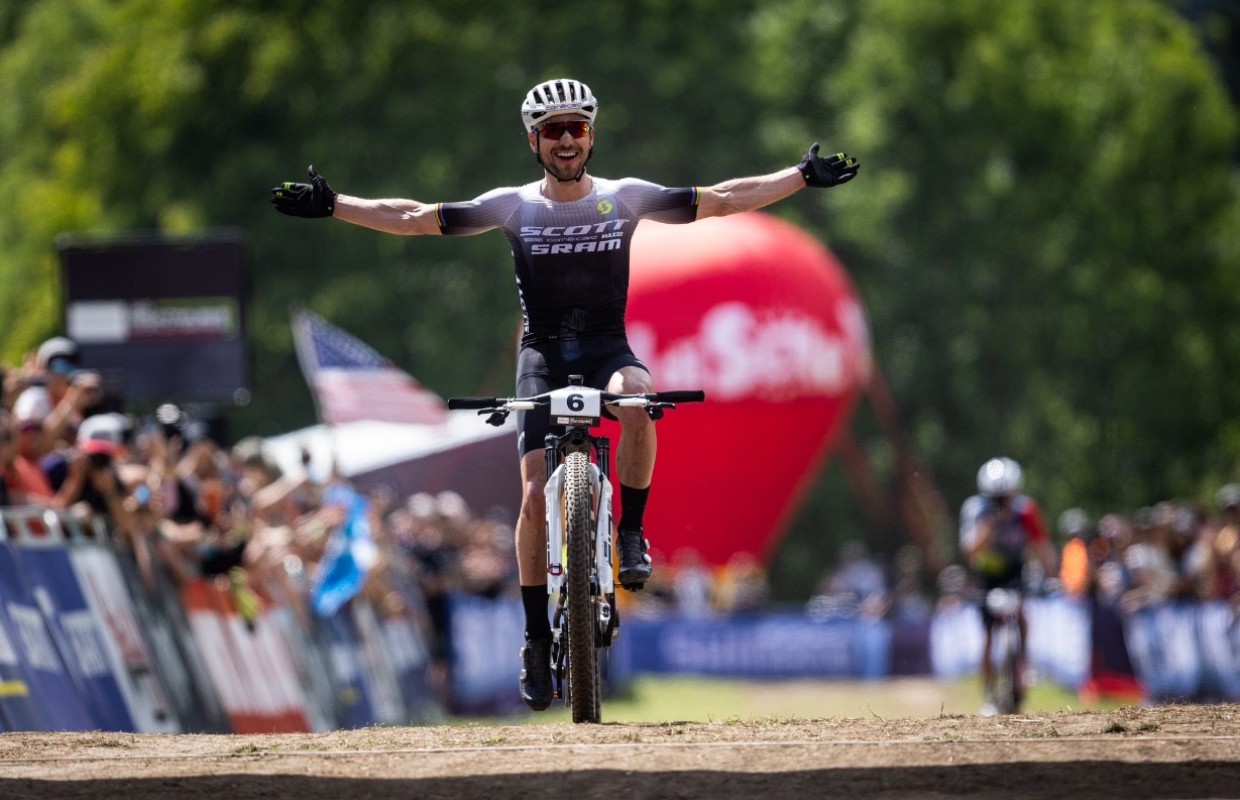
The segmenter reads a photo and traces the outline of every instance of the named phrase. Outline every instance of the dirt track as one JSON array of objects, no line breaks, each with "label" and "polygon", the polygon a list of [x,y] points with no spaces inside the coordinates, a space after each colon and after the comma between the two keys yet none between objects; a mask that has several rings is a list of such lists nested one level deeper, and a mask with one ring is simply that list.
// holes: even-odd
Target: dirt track
[{"label": "dirt track", "polygon": [[1063,713],[991,718],[949,715],[928,719],[755,720],[746,722],[388,728],[306,735],[234,736],[99,734],[0,734],[0,798],[120,798],[124,800],[212,797],[352,800],[356,798],[746,798],[760,800],[813,797],[886,798],[983,797],[1014,798],[1240,798],[1240,705],[1133,708],[1107,713]]}]

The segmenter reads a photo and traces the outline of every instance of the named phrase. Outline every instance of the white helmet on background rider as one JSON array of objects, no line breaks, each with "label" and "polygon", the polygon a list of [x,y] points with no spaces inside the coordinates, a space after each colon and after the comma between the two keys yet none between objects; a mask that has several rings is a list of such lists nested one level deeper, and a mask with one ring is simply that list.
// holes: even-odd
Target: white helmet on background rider
[{"label": "white helmet on background rider", "polygon": [[568,113],[578,113],[584,115],[593,126],[597,112],[598,102],[589,87],[585,84],[573,79],[562,78],[545,81],[532,88],[522,103],[521,114],[527,133],[532,133],[539,122],[548,117]]},{"label": "white helmet on background rider", "polygon": [[1057,521],[1057,530],[1064,539],[1087,535],[1093,526],[1087,512],[1080,508],[1070,508],[1062,512]]},{"label": "white helmet on background rider", "polygon": [[987,497],[1010,497],[1020,492],[1023,486],[1023,474],[1020,465],[1011,458],[1003,457],[997,457],[989,460],[980,468],[977,474],[977,484],[979,493]]}]

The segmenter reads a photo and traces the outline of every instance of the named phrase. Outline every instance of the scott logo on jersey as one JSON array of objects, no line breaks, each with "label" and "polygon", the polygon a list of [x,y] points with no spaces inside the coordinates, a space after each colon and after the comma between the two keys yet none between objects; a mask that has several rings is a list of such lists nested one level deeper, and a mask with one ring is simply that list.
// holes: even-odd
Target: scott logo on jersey
[{"label": "scott logo on jersey", "polygon": [[[521,239],[528,244],[530,255],[586,253],[619,250],[623,241],[623,229],[631,221],[627,219],[615,219],[592,224],[544,226],[521,226],[520,231]],[[605,200],[599,204],[601,210],[602,205],[611,203]]]}]

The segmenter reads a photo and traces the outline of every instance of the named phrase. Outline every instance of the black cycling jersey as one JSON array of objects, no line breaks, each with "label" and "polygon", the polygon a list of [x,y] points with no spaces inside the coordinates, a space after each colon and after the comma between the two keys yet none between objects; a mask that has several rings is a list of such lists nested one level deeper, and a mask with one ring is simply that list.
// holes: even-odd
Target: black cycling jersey
[{"label": "black cycling jersey", "polygon": [[592,177],[592,190],[587,197],[571,202],[554,202],[542,195],[539,181],[519,187],[496,189],[466,203],[441,203],[437,209],[441,232],[446,235],[471,235],[502,227],[511,245],[524,321],[523,345],[566,337],[591,336],[624,337],[632,238],[639,220],[645,218],[668,223],[686,223],[696,220],[698,196],[697,188],[668,188],[637,179],[612,180]]}]

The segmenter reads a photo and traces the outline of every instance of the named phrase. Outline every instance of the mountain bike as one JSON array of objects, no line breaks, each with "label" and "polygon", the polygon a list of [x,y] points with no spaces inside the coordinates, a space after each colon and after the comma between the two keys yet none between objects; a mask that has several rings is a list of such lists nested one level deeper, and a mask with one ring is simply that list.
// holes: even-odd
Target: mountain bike
[{"label": "mountain bike", "polygon": [[621,394],[602,391],[582,385],[582,376],[573,375],[565,388],[526,398],[473,397],[448,399],[448,409],[477,409],[490,425],[502,426],[512,411],[530,411],[547,404],[554,430],[545,437],[548,593],[556,596],[552,627],[551,663],[554,695],[572,709],[573,723],[601,722],[600,650],[609,647],[618,634],[619,624],[615,596],[609,438],[591,433],[604,416],[604,407],[644,409],[654,421],[678,403],[701,402],[706,398],[702,391],[671,391],[637,394]]},{"label": "mountain bike", "polygon": [[986,687],[997,714],[1013,714],[1018,712],[1023,699],[1024,689],[1022,677],[1022,649],[1020,622],[1021,595],[1016,589],[995,588],[986,593],[984,601],[994,620],[991,639],[991,650],[988,656],[991,660],[990,686]]}]

